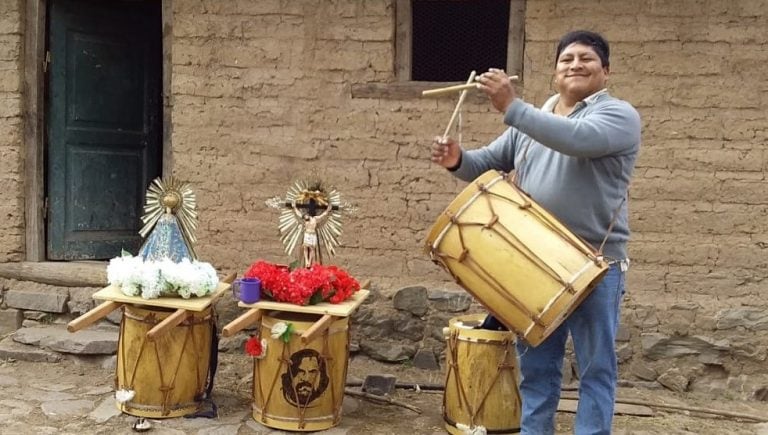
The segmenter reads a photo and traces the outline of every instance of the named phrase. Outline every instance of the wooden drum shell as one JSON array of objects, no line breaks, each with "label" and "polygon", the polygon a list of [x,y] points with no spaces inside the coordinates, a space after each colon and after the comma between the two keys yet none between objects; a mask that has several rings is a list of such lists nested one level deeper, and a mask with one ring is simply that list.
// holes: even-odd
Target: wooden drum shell
[{"label": "wooden drum shell", "polygon": [[198,410],[200,401],[206,387],[210,368],[211,342],[214,324],[213,311],[210,307],[203,311],[193,312],[180,324],[150,342],[146,336],[147,332],[175,311],[125,305],[118,346],[116,376],[116,389],[127,389],[135,391],[135,395],[129,402],[117,403],[118,409],[130,415],[153,418],[164,418],[184,416]]},{"label": "wooden drum shell", "polygon": [[451,434],[464,435],[463,431],[457,428],[457,423],[471,428],[482,425],[489,433],[516,433],[520,432],[521,400],[518,388],[519,373],[515,349],[515,335],[508,331],[495,331],[480,329],[469,329],[465,325],[479,325],[485,316],[484,314],[458,316],[450,320],[446,338],[448,347],[446,354],[447,369],[443,405],[443,414],[446,428]]},{"label": "wooden drum shell", "polygon": [[496,171],[488,171],[467,186],[439,217],[431,229],[425,247],[432,259],[452,275],[455,280],[509,328],[530,344],[536,346],[555,330],[592,290],[608,269],[607,263],[586,243],[573,234],[553,216],[508,181],[506,176]]},{"label": "wooden drum shell", "polygon": [[[349,353],[349,317],[334,317],[328,328],[307,343],[303,343],[301,337],[322,316],[311,314],[277,311],[263,314],[259,329],[261,338],[267,341],[266,355],[261,359],[254,358],[253,395],[253,419],[269,427],[293,431],[316,431],[328,429],[340,424]],[[288,343],[279,338],[271,338],[272,327],[279,322],[292,323],[293,333]],[[296,389],[300,379],[308,381],[307,388],[311,388],[312,394],[302,399]],[[295,362],[296,366],[295,374],[288,368]],[[304,367],[305,362],[310,368]]]}]

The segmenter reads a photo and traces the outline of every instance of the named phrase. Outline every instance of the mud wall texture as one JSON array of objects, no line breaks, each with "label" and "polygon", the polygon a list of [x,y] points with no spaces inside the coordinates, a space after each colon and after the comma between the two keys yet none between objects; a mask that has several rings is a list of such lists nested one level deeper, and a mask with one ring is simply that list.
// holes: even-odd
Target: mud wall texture
[{"label": "mud wall texture", "polygon": [[[464,185],[428,161],[430,138],[442,133],[454,107],[455,98],[420,99],[420,86],[402,81],[397,73],[398,1],[392,0],[227,0],[173,0],[168,2],[166,65],[172,77],[166,101],[171,111],[170,140],[173,173],[195,186],[201,210],[199,255],[225,272],[240,272],[257,258],[288,263],[278,236],[276,211],[265,206],[266,199],[284,194],[293,181],[316,173],[359,209],[344,218],[343,246],[332,262],[348,269],[357,277],[371,279],[380,304],[403,287],[422,286],[436,292],[461,290],[421,252],[428,228]],[[624,371],[641,379],[674,379],[677,386],[749,389],[761,382],[744,383],[744,376],[766,375],[768,321],[765,278],[768,273],[768,195],[766,146],[768,90],[764,82],[768,53],[768,14],[761,0],[694,0],[629,2],[617,0],[531,0],[524,3],[524,33],[521,92],[525,100],[540,105],[552,92],[551,79],[556,41],[566,31],[584,27],[602,32],[612,44],[610,91],[636,105],[643,119],[643,144],[630,194],[632,242],[620,348]],[[22,58],[22,1],[0,1],[0,230],[0,261],[21,261],[24,253]],[[503,131],[501,118],[480,95],[467,100],[461,118],[462,143],[469,148],[483,145]]]},{"label": "mud wall texture", "polygon": [[[265,207],[266,198],[283,194],[292,181],[315,170],[360,209],[345,219],[344,247],[333,261],[391,292],[402,286],[425,284],[440,290],[457,288],[442,271],[428,261],[421,248],[430,225],[463,186],[427,160],[430,137],[442,132],[456,100],[393,97],[385,88],[399,85],[395,59],[396,2],[386,1],[207,1],[173,0],[173,171],[198,186],[202,209],[201,254],[221,267],[240,270],[256,258],[287,261],[277,237],[276,212]],[[662,374],[684,360],[683,375],[688,385],[700,378],[727,378],[764,370],[766,343],[765,291],[768,199],[765,107],[768,90],[762,82],[765,70],[768,15],[760,1],[526,1],[522,95],[527,101],[540,105],[550,93],[555,43],[565,31],[583,27],[602,32],[612,44],[610,90],[635,105],[643,117],[643,144],[631,191],[632,261],[624,307],[623,360]],[[503,130],[501,119],[482,98],[469,98],[462,115],[462,140],[467,147],[482,146]],[[380,94],[355,95],[356,85],[379,85]],[[679,355],[661,348],[679,346],[688,349]]]}]

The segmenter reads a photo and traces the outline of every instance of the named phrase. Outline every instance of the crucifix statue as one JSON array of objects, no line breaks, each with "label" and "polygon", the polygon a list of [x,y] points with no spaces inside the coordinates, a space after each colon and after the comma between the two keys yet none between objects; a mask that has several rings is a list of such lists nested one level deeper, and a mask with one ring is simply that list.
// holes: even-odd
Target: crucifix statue
[{"label": "crucifix statue", "polygon": [[[330,256],[335,255],[335,248],[339,246],[339,238],[341,234],[341,211],[349,212],[353,209],[350,204],[342,203],[340,193],[333,188],[327,187],[320,181],[299,180],[289,189],[284,198],[276,197],[267,200],[266,204],[270,207],[280,210],[278,226],[286,254],[299,260],[304,267],[309,267],[313,264],[323,262],[323,254]],[[299,245],[302,246],[299,254]]]},{"label": "crucifix statue", "polygon": [[316,231],[318,224],[323,223],[325,219],[332,210],[332,206],[330,202],[328,202],[326,210],[318,216],[315,216],[310,213],[300,213],[297,207],[295,201],[292,201],[292,208],[294,213],[298,218],[302,219],[304,228],[302,249],[304,262],[305,265],[310,266],[315,263],[315,257],[318,244],[318,240]]}]

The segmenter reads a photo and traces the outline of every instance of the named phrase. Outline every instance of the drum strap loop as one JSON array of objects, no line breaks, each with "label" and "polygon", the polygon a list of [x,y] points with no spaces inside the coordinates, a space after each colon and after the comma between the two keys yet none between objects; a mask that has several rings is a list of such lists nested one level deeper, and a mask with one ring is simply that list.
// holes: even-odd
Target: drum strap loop
[{"label": "drum strap loop", "polygon": [[601,243],[599,248],[598,253],[602,254],[604,246],[607,241],[610,234],[618,218],[619,212],[627,198],[628,197],[624,196],[616,209],[615,209],[607,230],[606,235]]}]

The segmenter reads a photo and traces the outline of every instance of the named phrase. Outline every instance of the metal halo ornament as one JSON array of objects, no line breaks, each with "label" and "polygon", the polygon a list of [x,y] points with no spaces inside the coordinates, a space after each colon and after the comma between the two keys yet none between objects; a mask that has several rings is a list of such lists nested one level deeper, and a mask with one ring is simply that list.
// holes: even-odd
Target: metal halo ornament
[{"label": "metal halo ornament", "polygon": [[302,216],[325,217],[318,221],[315,231],[317,236],[318,257],[317,262],[322,263],[322,254],[323,250],[329,257],[334,256],[339,245],[342,231],[342,225],[341,221],[342,211],[346,213],[354,212],[354,208],[350,203],[342,202],[340,193],[334,188],[326,185],[321,179],[301,179],[294,182],[287,192],[284,198],[278,197],[269,198],[265,203],[269,207],[279,210],[278,228],[286,254],[292,257],[296,256],[297,248],[301,245],[305,235],[305,224]]},{"label": "metal halo ornament", "polygon": [[176,218],[182,236],[192,257],[197,258],[193,248],[196,242],[195,234],[198,223],[196,196],[190,185],[173,177],[158,178],[152,181],[147,191],[143,215],[141,219],[144,224],[139,233],[142,237],[146,238],[164,215],[172,215]]}]

